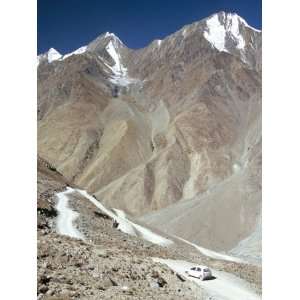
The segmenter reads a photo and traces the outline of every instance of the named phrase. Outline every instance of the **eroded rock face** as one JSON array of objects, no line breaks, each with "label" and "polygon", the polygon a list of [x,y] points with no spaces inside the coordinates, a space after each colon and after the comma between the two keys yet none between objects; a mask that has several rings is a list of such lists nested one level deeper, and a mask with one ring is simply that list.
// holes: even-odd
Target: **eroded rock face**
[{"label": "eroded rock face", "polygon": [[[154,41],[145,48],[137,50],[128,49],[116,36],[108,33],[99,37],[89,45],[83,53],[57,59],[51,62],[42,59],[38,68],[38,152],[70,180],[94,194],[106,204],[122,209],[133,215],[138,216],[167,207],[178,214],[185,225],[179,230],[179,223],[167,214],[152,214],[143,218],[154,225],[162,226],[168,231],[217,249],[230,249],[251,233],[260,214],[261,192],[260,176],[261,166],[261,33],[248,26],[238,15],[220,13],[185,27],[161,41]],[[189,227],[190,214],[183,210],[177,211],[176,207],[190,199],[197,202],[193,214],[193,231]],[[225,233],[223,225],[229,218],[232,225]],[[222,39],[213,35],[217,29],[222,31]]]}]

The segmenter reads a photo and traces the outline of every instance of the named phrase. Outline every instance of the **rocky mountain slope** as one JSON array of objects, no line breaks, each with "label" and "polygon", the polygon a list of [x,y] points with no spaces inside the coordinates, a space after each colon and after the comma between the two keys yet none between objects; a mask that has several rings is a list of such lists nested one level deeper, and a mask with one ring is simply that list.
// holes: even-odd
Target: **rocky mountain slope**
[{"label": "rocky mountain slope", "polygon": [[[261,32],[251,27],[241,18],[235,14],[221,12],[195,23],[186,26],[162,40],[156,40],[143,49],[134,50],[126,47],[112,32],[101,35],[88,45],[64,56],[52,49],[38,58],[38,153],[49,162],[70,181],[92,193],[106,205],[120,209],[155,227],[215,250],[229,250],[236,247],[256,230],[261,214]],[[254,250],[256,256],[261,242],[256,240]]]}]

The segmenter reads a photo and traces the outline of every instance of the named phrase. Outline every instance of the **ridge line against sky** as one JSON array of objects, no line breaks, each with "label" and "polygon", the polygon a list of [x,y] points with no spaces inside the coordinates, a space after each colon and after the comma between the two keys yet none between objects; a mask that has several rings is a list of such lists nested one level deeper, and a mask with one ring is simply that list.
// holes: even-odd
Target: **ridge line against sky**
[{"label": "ridge line against sky", "polygon": [[247,21],[250,26],[261,29],[261,0],[246,1],[238,0],[227,1],[221,0],[207,1],[197,0],[166,0],[162,1],[158,0],[144,1],[128,0],[115,0],[111,2],[92,0],[38,0],[37,22],[38,32],[38,54],[45,53],[51,46],[63,54],[71,52],[80,47],[87,44],[103,33],[108,32],[113,32],[123,41],[126,46],[133,49],[143,48],[156,39],[163,39],[167,36],[175,32],[184,26],[203,19],[217,12],[222,11],[236,13]]}]

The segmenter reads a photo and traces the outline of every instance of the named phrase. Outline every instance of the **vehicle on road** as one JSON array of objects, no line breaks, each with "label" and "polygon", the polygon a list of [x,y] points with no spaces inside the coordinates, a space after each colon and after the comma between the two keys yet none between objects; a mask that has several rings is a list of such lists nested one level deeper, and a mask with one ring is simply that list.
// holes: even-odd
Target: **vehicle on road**
[{"label": "vehicle on road", "polygon": [[203,280],[208,279],[212,277],[212,273],[210,269],[208,267],[204,266],[195,266],[186,271],[185,273],[189,276],[195,277],[201,279],[199,280]]}]

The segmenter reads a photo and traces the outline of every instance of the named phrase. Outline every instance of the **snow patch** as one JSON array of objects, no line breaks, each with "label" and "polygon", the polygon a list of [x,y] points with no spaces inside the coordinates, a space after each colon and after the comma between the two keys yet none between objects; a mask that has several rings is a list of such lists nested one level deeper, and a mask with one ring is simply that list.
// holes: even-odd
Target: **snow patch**
[{"label": "snow patch", "polygon": [[204,37],[216,48],[220,51],[227,51],[225,48],[225,42],[226,32],[224,26],[220,23],[218,15],[215,15],[206,21],[208,31],[204,31]]},{"label": "snow patch", "polygon": [[220,51],[228,52],[225,45],[226,43],[226,37],[233,39],[236,44],[236,48],[242,50],[246,45],[245,41],[243,37],[240,33],[240,25],[243,24],[248,27],[246,21],[242,19],[236,14],[230,14],[232,13],[227,14],[223,13],[221,18],[224,18],[224,21],[220,22],[220,15],[216,14],[209,18],[206,22],[207,28],[204,32],[204,36],[214,47]]},{"label": "snow patch", "polygon": [[47,58],[49,63],[50,63],[61,58],[62,56],[58,51],[53,48],[50,48],[47,53]]},{"label": "snow patch", "polygon": [[84,54],[82,53],[86,52],[87,46],[83,46],[79,48],[78,49],[70,53],[64,55],[62,59],[64,60],[65,59],[68,57],[73,56],[71,55],[75,55]]},{"label": "snow patch", "polygon": [[114,40],[118,40],[119,42],[123,44],[122,42],[114,33],[106,32],[104,36],[104,38],[106,38],[110,37],[114,39]]},{"label": "snow patch", "polygon": [[79,215],[79,214],[71,209],[68,205],[69,198],[66,196],[74,191],[73,189],[68,187],[66,191],[62,192],[56,194],[58,201],[56,207],[56,208],[58,212],[58,216],[56,226],[57,232],[60,234],[65,235],[79,239],[84,239],[84,238],[83,234],[76,229],[73,223]]},{"label": "snow patch", "polygon": [[104,38],[111,37],[109,36],[114,36],[114,34],[109,32],[106,32]]}]

